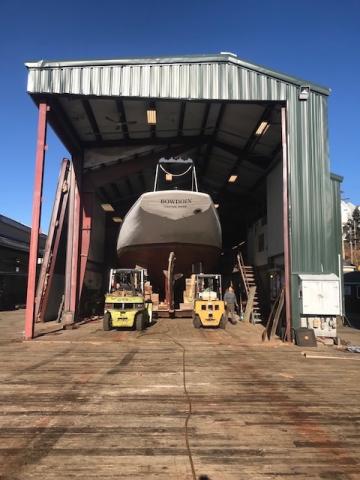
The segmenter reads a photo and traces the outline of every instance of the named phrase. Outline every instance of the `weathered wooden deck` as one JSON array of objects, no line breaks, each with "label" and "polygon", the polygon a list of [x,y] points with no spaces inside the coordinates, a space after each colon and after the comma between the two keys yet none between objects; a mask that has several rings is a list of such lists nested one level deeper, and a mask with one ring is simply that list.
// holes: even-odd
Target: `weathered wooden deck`
[{"label": "weathered wooden deck", "polygon": [[[188,423],[188,440],[197,478],[222,479],[360,479],[360,371],[360,355],[352,354],[353,360],[305,360],[300,348],[279,343],[260,344],[261,328],[242,324],[228,327],[226,331],[193,330],[190,320],[161,320],[144,334],[133,332],[102,332],[100,322],[89,323],[76,330],[54,332],[31,342],[21,342],[23,312],[0,313],[0,479],[38,479],[193,479],[185,435],[185,422],[189,412],[189,403],[183,386],[183,362],[185,346],[185,377],[192,410]],[[315,352],[349,356],[322,345]],[[354,343],[360,344],[359,332]]]}]

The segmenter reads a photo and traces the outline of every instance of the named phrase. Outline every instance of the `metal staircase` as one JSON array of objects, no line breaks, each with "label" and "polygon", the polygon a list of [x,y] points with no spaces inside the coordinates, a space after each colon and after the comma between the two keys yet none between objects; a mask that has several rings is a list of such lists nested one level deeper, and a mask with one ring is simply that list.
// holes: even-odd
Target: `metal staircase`
[{"label": "metal staircase", "polygon": [[237,268],[240,273],[242,281],[247,298],[249,298],[250,288],[255,287],[256,288],[254,300],[253,304],[252,323],[261,323],[262,321],[261,311],[259,299],[258,286],[256,282],[254,267],[251,265],[245,265],[241,252],[237,253]]}]

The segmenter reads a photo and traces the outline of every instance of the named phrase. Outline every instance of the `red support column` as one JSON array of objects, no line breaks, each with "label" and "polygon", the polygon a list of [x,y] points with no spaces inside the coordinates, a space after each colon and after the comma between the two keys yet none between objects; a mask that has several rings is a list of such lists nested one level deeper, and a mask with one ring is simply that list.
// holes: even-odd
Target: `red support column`
[{"label": "red support column", "polygon": [[80,302],[81,295],[84,282],[85,274],[89,251],[91,235],[93,214],[93,204],[94,192],[82,192],[81,198],[82,214],[81,246],[80,253],[80,273],[78,295],[78,301]]},{"label": "red support column", "polygon": [[80,243],[79,239],[80,233],[80,222],[81,218],[80,213],[81,208],[80,201],[81,178],[82,168],[81,162],[78,157],[73,157],[70,186],[70,196],[68,222],[68,232],[66,258],[65,281],[64,311],[63,318],[64,324],[69,326],[74,323],[78,307],[79,273],[79,249]]},{"label": "red support column", "polygon": [[75,178],[74,169],[73,163],[72,162],[70,167],[69,184],[69,188],[68,211],[67,219],[68,223],[67,228],[66,260],[65,271],[65,278],[64,301],[64,310],[63,317],[64,323],[73,323],[71,318],[68,319],[68,312],[70,312],[71,284],[72,260],[72,244],[74,224],[74,200],[75,196],[74,191]]},{"label": "red support column", "polygon": [[63,159],[61,167],[51,219],[45,250],[42,267],[37,284],[37,291],[35,305],[35,322],[44,322],[55,269],[61,237],[63,232],[63,228],[68,201],[69,189],[69,184],[68,180],[69,176],[70,161],[67,159]]},{"label": "red support column", "polygon": [[79,246],[80,224],[80,201],[79,178],[75,173],[74,194],[74,215],[73,219],[74,223],[73,233],[72,248],[71,280],[70,303],[70,311],[74,313],[74,320],[78,307],[78,299],[77,294],[79,287],[78,280],[79,282]]},{"label": "red support column", "polygon": [[46,143],[47,112],[49,109],[46,103],[40,103],[39,107],[38,126],[36,152],[35,175],[33,198],[32,217],[32,224],[30,242],[28,277],[25,322],[25,339],[30,341],[34,336],[34,319],[35,303],[36,281],[36,276],[38,252],[40,227],[43,180],[44,167]]}]

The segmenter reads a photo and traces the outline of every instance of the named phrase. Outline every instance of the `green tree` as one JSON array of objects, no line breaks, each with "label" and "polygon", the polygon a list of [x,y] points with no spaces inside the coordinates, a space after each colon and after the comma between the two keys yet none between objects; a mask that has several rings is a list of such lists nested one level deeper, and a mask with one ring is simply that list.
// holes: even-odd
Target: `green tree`
[{"label": "green tree", "polygon": [[360,261],[360,211],[359,207],[356,207],[353,212],[352,216],[344,226],[343,229],[343,236],[345,243],[345,245],[348,255],[345,257],[349,258],[352,263],[359,265]]}]

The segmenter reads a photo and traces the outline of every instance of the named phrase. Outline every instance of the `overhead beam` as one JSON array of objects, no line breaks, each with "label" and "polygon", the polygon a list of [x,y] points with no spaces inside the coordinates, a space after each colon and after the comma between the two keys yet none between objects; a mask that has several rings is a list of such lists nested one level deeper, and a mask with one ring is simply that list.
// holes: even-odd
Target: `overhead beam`
[{"label": "overhead beam", "polygon": [[127,195],[126,197],[120,198],[113,202],[113,205],[116,211],[119,212],[124,210],[126,211],[136,200],[141,194],[141,193],[135,193],[131,195]]},{"label": "overhead beam", "polygon": [[98,192],[100,195],[101,199],[107,203],[112,204],[113,202],[112,198],[110,197],[104,187],[100,187]]},{"label": "overhead beam", "polygon": [[89,100],[85,99],[84,98],[81,102],[85,111],[92,130],[97,142],[101,142],[103,141],[98,124],[91,106]]},{"label": "overhead beam", "polygon": [[246,161],[253,166],[255,172],[255,168],[259,172],[263,172],[265,168],[255,163],[254,160],[262,160],[266,159],[271,160],[271,156],[267,157],[268,156],[252,156],[252,154],[244,151],[239,147],[232,146],[219,141],[215,141],[213,146],[233,155],[237,156],[238,159],[241,159],[241,163]]},{"label": "overhead beam", "polygon": [[195,141],[197,146],[207,142],[214,137],[212,135],[190,136],[181,136],[178,135],[170,137],[164,137],[128,139],[110,140],[105,140],[101,142],[83,142],[83,146],[88,149],[95,148],[99,148],[116,147],[158,145],[181,144],[194,144]]},{"label": "overhead beam", "polygon": [[260,118],[256,124],[243,150],[248,151],[246,152],[251,152],[262,137],[262,135],[256,135],[256,132],[260,124],[265,121],[268,122],[272,113],[273,109],[273,105],[267,105],[265,109]]},{"label": "overhead beam", "polygon": [[139,178],[141,185],[143,191],[146,192],[147,190],[146,182],[145,179],[143,171],[142,170],[139,174]]},{"label": "overhead beam", "polygon": [[221,188],[218,193],[219,196],[227,188],[228,184],[228,178],[232,175],[236,174],[239,167],[244,160],[248,158],[249,153],[251,153],[256,145],[259,141],[261,137],[260,135],[256,135],[256,132],[260,123],[264,121],[268,121],[271,115],[273,107],[272,105],[267,105],[259,120],[257,122],[247,142],[242,150],[239,154],[232,167],[228,173],[226,178]]},{"label": "overhead beam", "polygon": [[98,188],[106,184],[113,182],[130,175],[137,174],[146,168],[155,168],[160,157],[175,157],[185,153],[195,147],[197,146],[189,144],[187,145],[182,145],[175,147],[164,148],[161,152],[152,152],[146,155],[137,157],[136,159],[130,160],[125,162],[100,169],[93,170],[88,172],[84,175],[84,181],[88,189]]},{"label": "overhead beam", "polygon": [[129,179],[129,177],[126,177],[125,179],[125,183],[130,193],[130,195],[134,194],[134,189]]},{"label": "overhead beam", "polygon": [[186,107],[186,102],[181,102],[181,108],[179,117],[178,130],[178,135],[180,138],[183,134],[184,122]]},{"label": "overhead beam", "polygon": [[214,142],[215,142],[218,131],[226,109],[226,103],[221,103],[220,109],[218,115],[214,129],[214,130],[211,141],[208,143],[204,157],[204,161],[203,166],[201,173],[201,175],[203,178],[206,174],[209,165],[210,159],[211,154]]},{"label": "overhead beam", "polygon": [[50,111],[48,113],[48,122],[56,134],[68,151],[72,154],[81,153],[82,151],[82,142],[78,134],[73,126],[71,121],[66,112],[63,108],[59,101],[54,97],[52,96],[47,98],[47,103],[50,107]]},{"label": "overhead beam", "polygon": [[129,132],[127,122],[127,118],[123,101],[119,99],[116,99],[116,104],[117,110],[119,114],[119,119],[121,123],[120,124],[122,129],[122,133],[125,140],[129,140]]},{"label": "overhead beam", "polygon": [[118,187],[115,183],[110,183],[110,187],[115,196],[115,198],[122,197],[122,195],[119,188]]},{"label": "overhead beam", "polygon": [[[200,135],[200,136],[204,136],[206,127],[208,121],[211,104],[210,102],[206,102],[202,120],[201,124]],[[201,152],[201,149],[202,145],[199,145],[196,156],[199,157]],[[203,170],[204,166],[204,162],[206,161],[206,158],[203,158],[202,161],[202,166],[201,170]]]}]

